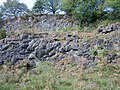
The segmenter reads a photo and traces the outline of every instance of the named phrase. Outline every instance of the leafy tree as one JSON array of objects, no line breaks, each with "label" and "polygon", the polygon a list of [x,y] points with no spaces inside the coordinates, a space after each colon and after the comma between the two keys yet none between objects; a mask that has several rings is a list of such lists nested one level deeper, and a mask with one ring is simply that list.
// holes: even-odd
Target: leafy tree
[{"label": "leafy tree", "polygon": [[33,7],[33,11],[41,13],[42,12],[46,12],[44,11],[51,12],[54,14],[56,13],[56,12],[60,7],[60,0],[36,0],[36,1]]},{"label": "leafy tree", "polygon": [[45,4],[43,0],[36,0],[36,1],[32,9],[33,12],[39,13],[43,12],[44,7],[44,3]]},{"label": "leafy tree", "polygon": [[4,5],[2,6],[1,7],[2,12],[5,18],[6,17],[9,18],[7,17],[12,17],[16,18],[16,17],[21,15],[27,12],[28,11],[28,7],[23,3],[20,3],[19,0],[8,0],[2,4]]},{"label": "leafy tree", "polygon": [[88,22],[92,22],[96,20],[98,17],[100,13],[101,15],[103,11],[100,5],[101,5],[102,2],[100,2],[93,0],[79,0],[81,1],[76,3],[78,4],[77,7],[76,6],[74,11],[73,12],[73,16],[74,14],[76,18],[82,23]]},{"label": "leafy tree", "polygon": [[97,18],[101,17],[104,12],[103,9],[104,4],[104,0],[63,0],[63,7],[65,11],[69,14],[71,14],[73,16],[82,23],[84,23],[89,22],[87,23],[95,21]]},{"label": "leafy tree", "polygon": [[71,15],[73,10],[74,10],[75,6],[77,0],[62,0],[62,9],[67,13],[65,14]]},{"label": "leafy tree", "polygon": [[48,11],[53,13],[54,15],[56,12],[60,7],[59,3],[60,5],[60,0],[45,0],[47,1],[46,6],[46,10],[48,10]]}]

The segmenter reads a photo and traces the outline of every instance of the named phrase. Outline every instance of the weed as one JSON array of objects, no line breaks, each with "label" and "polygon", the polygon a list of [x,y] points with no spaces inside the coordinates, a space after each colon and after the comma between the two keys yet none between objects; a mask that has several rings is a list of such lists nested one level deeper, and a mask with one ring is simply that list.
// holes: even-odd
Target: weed
[{"label": "weed", "polygon": [[4,30],[0,30],[0,39],[2,39],[6,37],[6,31]]}]

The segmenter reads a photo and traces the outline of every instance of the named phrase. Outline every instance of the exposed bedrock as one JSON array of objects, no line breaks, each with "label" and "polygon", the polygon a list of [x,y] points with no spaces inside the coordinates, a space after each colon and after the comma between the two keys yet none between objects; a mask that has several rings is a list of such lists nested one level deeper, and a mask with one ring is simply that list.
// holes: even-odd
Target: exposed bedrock
[{"label": "exposed bedrock", "polygon": [[[84,65],[85,67],[89,67],[97,64],[98,60],[103,59],[108,63],[110,63],[115,62],[115,58],[116,60],[119,56],[120,48],[120,36],[119,34],[112,37],[106,38],[101,38],[87,39],[89,40],[80,37],[82,36],[67,34],[63,34],[59,35],[59,34],[54,35],[56,34],[51,35],[42,33],[43,34],[40,34],[35,37],[32,36],[27,34],[22,34],[16,37],[18,38],[14,39],[10,37],[8,37],[0,41],[0,64],[3,64],[8,62],[12,64],[16,64],[18,61],[23,60],[28,60],[32,66],[36,64],[36,62],[40,61],[41,60],[54,61],[56,62],[61,61],[66,59],[70,60],[70,62]],[[112,52],[113,51],[115,52]]]}]

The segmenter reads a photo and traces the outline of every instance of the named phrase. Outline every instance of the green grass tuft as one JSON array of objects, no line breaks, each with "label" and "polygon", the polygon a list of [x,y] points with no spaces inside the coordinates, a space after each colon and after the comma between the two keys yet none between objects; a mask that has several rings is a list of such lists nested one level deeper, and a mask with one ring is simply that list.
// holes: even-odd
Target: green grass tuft
[{"label": "green grass tuft", "polygon": [[0,39],[2,39],[6,37],[6,31],[4,30],[0,30]]}]

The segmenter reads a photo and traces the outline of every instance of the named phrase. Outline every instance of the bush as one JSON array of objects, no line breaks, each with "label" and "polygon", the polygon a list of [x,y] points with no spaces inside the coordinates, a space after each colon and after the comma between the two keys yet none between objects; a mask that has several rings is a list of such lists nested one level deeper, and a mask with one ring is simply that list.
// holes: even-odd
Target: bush
[{"label": "bush", "polygon": [[73,10],[74,10],[75,4],[76,2],[73,0],[62,0],[62,9],[67,13],[65,14],[71,15]]},{"label": "bush", "polygon": [[97,50],[94,50],[94,49],[90,51],[91,54],[97,56],[95,55],[99,55],[98,54]]},{"label": "bush", "polygon": [[120,0],[108,0],[110,1],[106,1],[106,6],[110,7],[112,9],[108,12],[107,13],[107,17],[111,19],[119,19],[120,21]]},{"label": "bush", "polygon": [[101,17],[104,12],[102,9],[104,7],[100,6],[104,3],[100,2],[101,3],[97,2],[93,1],[95,0],[83,1],[85,0],[81,1],[78,0],[77,4],[76,2],[77,5],[73,11],[72,13],[74,17],[78,20],[80,20],[78,21],[82,24],[87,23],[91,23],[95,21],[99,18]]},{"label": "bush", "polygon": [[6,31],[4,30],[0,30],[0,39],[2,39],[6,37]]}]

